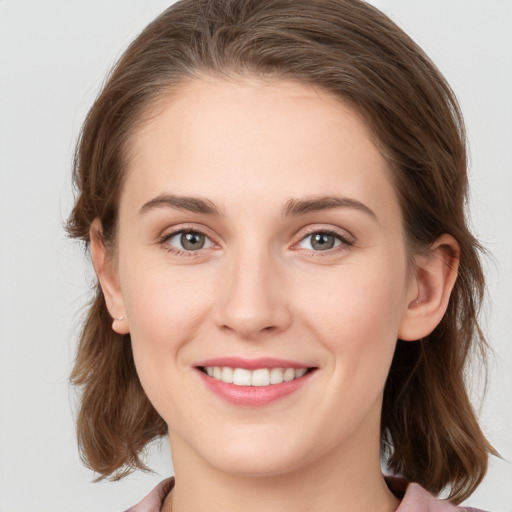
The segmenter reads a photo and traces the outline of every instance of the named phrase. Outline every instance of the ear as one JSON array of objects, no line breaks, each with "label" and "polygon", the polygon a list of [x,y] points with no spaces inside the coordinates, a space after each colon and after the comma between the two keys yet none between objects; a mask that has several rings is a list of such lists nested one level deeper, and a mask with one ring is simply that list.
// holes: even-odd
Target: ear
[{"label": "ear", "polygon": [[127,334],[129,330],[126,314],[123,296],[119,284],[116,262],[105,246],[101,222],[97,217],[93,222],[90,229],[90,245],[92,262],[100,284],[103,293],[107,308],[113,320],[112,325],[112,329],[119,334]]},{"label": "ear", "polygon": [[460,255],[460,246],[452,236],[445,234],[440,237],[429,249],[427,254],[414,256],[416,271],[410,280],[406,305],[399,327],[398,338],[405,341],[414,341],[428,336],[440,322],[444,315],[448,306],[450,296],[456,281]]}]

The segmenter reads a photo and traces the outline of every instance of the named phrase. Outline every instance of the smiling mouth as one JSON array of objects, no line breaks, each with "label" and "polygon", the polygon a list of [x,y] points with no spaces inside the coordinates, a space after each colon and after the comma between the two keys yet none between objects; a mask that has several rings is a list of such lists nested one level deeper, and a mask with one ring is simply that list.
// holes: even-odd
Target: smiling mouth
[{"label": "smiling mouth", "polygon": [[251,370],[244,368],[236,368],[225,366],[206,366],[198,368],[212,379],[237,386],[256,387],[271,386],[293,381],[302,377],[308,373],[314,370],[314,368],[263,368]]}]

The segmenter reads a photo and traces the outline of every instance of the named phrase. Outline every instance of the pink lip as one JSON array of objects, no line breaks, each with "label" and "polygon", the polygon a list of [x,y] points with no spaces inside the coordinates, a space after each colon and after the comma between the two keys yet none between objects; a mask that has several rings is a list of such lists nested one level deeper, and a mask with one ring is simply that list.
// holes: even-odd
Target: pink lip
[{"label": "pink lip", "polygon": [[229,402],[240,406],[255,407],[264,406],[281,399],[293,393],[306,384],[315,372],[307,372],[303,377],[287,382],[265,386],[239,386],[223,382],[210,377],[201,368],[207,366],[212,367],[216,366],[220,367],[243,368],[251,370],[263,368],[307,368],[308,366],[297,362],[272,358],[249,359],[228,357],[206,360],[197,365],[197,373],[209,390]]},{"label": "pink lip", "polygon": [[292,368],[297,369],[311,367],[309,365],[295,361],[273,358],[263,358],[249,359],[237,357],[225,357],[221,358],[216,358],[207,360],[200,362],[193,366],[200,367],[207,367],[205,366],[214,367],[221,367],[242,368],[250,370],[265,368]]}]

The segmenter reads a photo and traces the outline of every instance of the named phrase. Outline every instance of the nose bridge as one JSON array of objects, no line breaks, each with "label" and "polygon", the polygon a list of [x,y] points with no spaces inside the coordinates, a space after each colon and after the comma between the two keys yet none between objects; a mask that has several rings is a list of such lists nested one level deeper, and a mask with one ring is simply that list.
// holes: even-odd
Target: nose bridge
[{"label": "nose bridge", "polygon": [[234,249],[226,262],[223,299],[218,305],[218,323],[220,327],[237,332],[241,337],[250,338],[265,332],[278,332],[287,328],[291,320],[289,307],[284,284],[285,279],[280,270],[280,262],[268,247],[257,246],[253,240]]}]

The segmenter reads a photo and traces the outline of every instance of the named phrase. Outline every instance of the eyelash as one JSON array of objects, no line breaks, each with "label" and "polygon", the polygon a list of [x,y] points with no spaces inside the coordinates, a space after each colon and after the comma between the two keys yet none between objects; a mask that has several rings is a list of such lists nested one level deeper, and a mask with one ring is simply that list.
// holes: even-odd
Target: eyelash
[{"label": "eyelash", "polygon": [[[321,257],[329,255],[339,251],[345,251],[355,244],[354,242],[337,231],[330,229],[314,228],[304,234],[301,239],[292,246],[292,249],[296,247],[302,242],[308,238],[316,234],[324,234],[332,236],[341,243],[335,247],[321,251],[322,250],[303,249],[315,257]],[[161,237],[159,242],[165,249],[168,252],[178,256],[196,257],[201,250],[191,251],[177,248],[168,244],[169,240],[179,235],[189,233],[193,233],[203,235],[212,245],[216,245],[206,233],[201,229],[189,227],[191,228],[181,228],[166,234]]]},{"label": "eyelash", "polygon": [[292,246],[295,247],[308,238],[316,234],[323,234],[332,236],[341,243],[333,248],[320,251],[322,250],[303,249],[305,250],[314,257],[322,257],[332,255],[335,253],[349,250],[355,243],[346,236],[335,230],[326,228],[313,228],[307,231],[298,242]]},{"label": "eyelash", "polygon": [[216,245],[206,233],[202,230],[197,228],[189,227],[184,227],[171,232],[164,235],[160,238],[160,243],[165,249],[169,253],[179,256],[192,257],[196,257],[201,250],[191,251],[177,248],[168,244],[169,240],[179,235],[191,233],[203,235],[212,245]]}]

